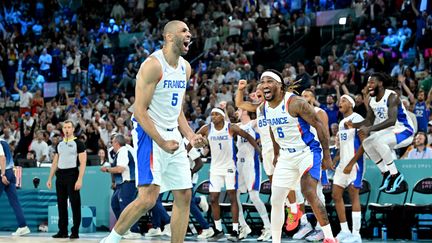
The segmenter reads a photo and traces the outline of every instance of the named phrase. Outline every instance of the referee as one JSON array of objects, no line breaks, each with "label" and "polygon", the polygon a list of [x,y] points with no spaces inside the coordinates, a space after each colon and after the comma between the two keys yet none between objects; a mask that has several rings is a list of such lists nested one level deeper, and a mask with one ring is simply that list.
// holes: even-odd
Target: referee
[{"label": "referee", "polygon": [[[80,190],[82,186],[82,182],[86,166],[87,156],[85,148],[85,145],[74,136],[74,126],[72,121],[66,120],[63,124],[64,139],[56,146],[50,173],[46,185],[50,190],[52,186],[52,177],[56,174],[56,189],[58,209],[59,218],[58,225],[59,229],[58,233],[52,236],[54,238],[66,238],[75,239],[79,238],[79,229],[81,221],[81,209]],[[71,235],[68,237],[68,218],[67,203],[68,197],[70,201],[73,215],[73,225],[71,229]]]}]

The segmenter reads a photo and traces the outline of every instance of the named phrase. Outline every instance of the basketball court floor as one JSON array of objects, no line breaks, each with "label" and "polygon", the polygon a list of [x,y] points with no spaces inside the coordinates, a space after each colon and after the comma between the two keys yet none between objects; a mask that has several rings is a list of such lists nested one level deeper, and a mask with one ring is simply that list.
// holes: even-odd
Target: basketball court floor
[{"label": "basketball court floor", "polygon": [[[0,232],[0,243],[10,243],[14,242],[23,243],[34,243],[57,242],[69,242],[78,243],[91,242],[95,243],[99,242],[102,238],[108,234],[108,232],[101,232],[84,234],[80,234],[80,239],[71,240],[69,239],[55,239],[51,238],[52,233],[32,233],[28,235],[21,237],[11,237],[11,232]],[[169,243],[170,239],[166,237],[150,238],[142,237],[141,239],[129,240],[122,240],[121,243]],[[215,242],[217,241],[206,241],[196,239],[196,237],[186,237],[185,242],[203,243],[208,242]],[[293,240],[289,238],[283,238],[281,242],[286,243],[307,242],[302,240]],[[385,242],[397,242],[414,243],[414,241],[410,241],[398,240],[394,241],[391,239]],[[247,238],[241,242],[256,242],[256,238]],[[372,243],[379,242],[384,242],[380,240],[365,240],[362,242],[368,242]],[[228,240],[222,238],[218,242],[229,242]],[[432,242],[432,240],[420,240],[419,242]]]}]

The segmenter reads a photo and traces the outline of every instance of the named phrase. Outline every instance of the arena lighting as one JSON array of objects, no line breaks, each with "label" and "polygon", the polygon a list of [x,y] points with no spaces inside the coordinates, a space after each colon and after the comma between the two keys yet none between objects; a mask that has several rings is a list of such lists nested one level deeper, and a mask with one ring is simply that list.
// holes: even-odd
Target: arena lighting
[{"label": "arena lighting", "polygon": [[347,18],[346,17],[342,17],[340,18],[339,19],[339,25],[345,25],[346,23]]}]

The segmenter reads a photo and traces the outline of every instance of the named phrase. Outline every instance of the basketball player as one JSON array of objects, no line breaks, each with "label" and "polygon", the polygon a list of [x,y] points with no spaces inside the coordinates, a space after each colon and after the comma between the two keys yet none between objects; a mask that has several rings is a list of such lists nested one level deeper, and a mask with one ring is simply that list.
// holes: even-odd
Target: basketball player
[{"label": "basketball player", "polygon": [[[339,124],[339,131],[340,151],[339,149],[340,158],[338,166],[336,167],[333,179],[332,195],[340,223],[341,230],[337,237],[340,242],[361,242],[360,230],[361,224],[361,208],[359,194],[359,190],[361,189],[364,170],[363,149],[360,149],[361,141],[356,129],[345,128],[345,122],[350,121],[356,123],[363,122],[363,117],[352,111],[355,106],[355,102],[353,98],[346,94],[341,97],[339,103],[339,111],[343,114],[344,118]],[[352,235],[349,229],[346,218],[344,201],[343,200],[343,194],[346,187],[348,190],[352,205]],[[359,159],[352,159],[355,157]]]},{"label": "basketball player", "polygon": [[[304,214],[305,210],[305,201],[303,196],[302,196],[300,187],[296,189],[294,196],[288,197],[290,200],[290,211],[291,215],[287,219],[286,229],[289,231],[294,230],[298,225],[300,220],[300,227],[297,233],[293,235],[293,239],[299,240],[300,239],[305,239],[308,241],[320,241],[324,239],[324,234],[319,224],[316,224],[315,229],[313,229],[311,223],[309,222],[306,214]],[[319,119],[324,124],[328,124],[328,116],[326,112],[322,109],[318,107],[314,106],[316,99],[314,91],[310,89],[305,89],[301,94],[304,99],[313,107]],[[322,203],[325,205],[325,198],[323,192],[323,185],[327,185],[329,183],[326,170],[322,170],[321,178],[317,186],[317,194]],[[312,126],[311,131],[316,138],[317,135],[316,130]],[[329,134],[328,126],[324,126],[328,134]],[[296,201],[291,201],[291,198],[296,198]],[[297,203],[300,203],[299,207],[297,207]],[[290,192],[291,195],[294,192]]]},{"label": "basketball player", "polygon": [[367,137],[362,144],[366,153],[376,164],[383,174],[383,182],[379,189],[390,193],[396,190],[404,179],[403,175],[399,172],[394,162],[393,153],[394,149],[405,147],[412,143],[414,135],[412,121],[407,115],[405,108],[397,94],[388,88],[392,85],[392,78],[384,73],[373,73],[368,80],[368,88],[370,97],[369,106],[366,119],[359,123],[355,123],[348,121],[346,125],[353,128],[359,128],[359,135]]},{"label": "basketball player", "polygon": [[[333,236],[325,208],[316,193],[316,188],[321,176],[321,163],[323,163],[324,170],[331,167],[331,161],[329,149],[329,135],[324,127],[325,125],[320,121],[313,108],[309,103],[302,98],[297,96],[290,92],[285,92],[282,75],[278,72],[274,70],[267,70],[262,75],[260,80],[262,84],[263,93],[266,101],[264,109],[264,114],[270,127],[270,131],[275,151],[275,158],[276,166],[273,176],[271,201],[272,205],[271,219],[272,237],[273,242],[277,243],[281,243],[281,229],[283,225],[284,217],[283,219],[284,201],[290,190],[295,190],[300,181],[302,193],[311,206],[318,221],[321,226],[325,236],[324,243],[338,242]],[[317,141],[311,130],[311,126],[315,128],[320,142]]]},{"label": "basketball player", "polygon": [[[259,197],[259,193],[261,181],[261,165],[259,160],[259,156],[252,145],[245,139],[241,137],[237,137],[237,163],[239,188],[237,191],[237,199],[239,207],[239,216],[240,230],[239,239],[241,240],[247,237],[252,231],[245,221],[242,205],[240,199],[240,193],[248,193],[251,200],[262,220],[264,225],[262,232],[264,240],[268,240],[271,236],[270,222],[266,208],[264,204]],[[255,131],[256,125],[256,120],[251,120],[248,112],[239,108],[236,113],[237,117],[241,122],[237,125],[244,131],[253,137],[257,138],[257,134]]]},{"label": "basketball player", "polygon": [[154,206],[160,192],[172,190],[174,196],[173,211],[171,219],[171,242],[183,242],[188,224],[192,182],[189,162],[185,148],[182,141],[182,135],[186,137],[194,147],[201,147],[205,142],[202,137],[193,133],[182,111],[182,105],[187,82],[191,73],[190,64],[180,56],[188,53],[191,36],[188,26],[182,21],[169,21],[163,29],[164,44],[163,48],[153,53],[141,66],[137,76],[134,112],[132,119],[134,127],[133,134],[134,147],[137,151],[137,162],[136,174],[138,190],[138,197],[125,209],[108,237],[104,238],[101,242],[106,243],[118,243],[125,232],[144,214]]},{"label": "basketball player", "polygon": [[253,137],[241,129],[236,125],[226,121],[226,113],[220,108],[212,108],[211,115],[212,122],[208,125],[204,126],[197,132],[206,138],[208,138],[212,159],[210,167],[210,198],[215,226],[214,238],[220,238],[224,235],[222,229],[222,223],[220,217],[219,195],[224,184],[231,203],[231,211],[233,219],[233,231],[231,235],[228,239],[232,241],[238,241],[238,234],[239,230],[238,225],[238,220],[239,210],[236,196],[237,184],[237,171],[234,150],[234,137],[239,136],[249,142],[257,151],[261,151]]},{"label": "basketball player", "polygon": [[243,99],[244,88],[245,89],[247,85],[247,80],[239,80],[238,86],[238,90],[236,94],[235,101],[235,105],[239,108],[246,111],[251,112],[256,112],[257,120],[256,118],[257,130],[260,135],[260,139],[262,148],[263,162],[264,170],[271,181],[274,169],[273,160],[274,154],[272,141],[270,135],[269,128],[263,113],[263,109],[264,99],[261,84],[258,84],[256,92],[256,95],[258,99],[258,103],[255,104],[244,100]]}]

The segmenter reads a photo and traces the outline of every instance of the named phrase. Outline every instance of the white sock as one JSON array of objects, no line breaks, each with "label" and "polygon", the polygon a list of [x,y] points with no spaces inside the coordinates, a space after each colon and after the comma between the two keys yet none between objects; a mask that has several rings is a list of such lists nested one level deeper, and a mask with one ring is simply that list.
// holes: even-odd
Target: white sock
[{"label": "white sock", "polygon": [[382,159],[380,161],[376,162],[376,164],[379,169],[382,173],[385,173],[387,170],[388,172],[388,170],[385,165]]},{"label": "white sock", "polygon": [[249,192],[250,198],[253,203],[263,222],[264,226],[264,228],[270,228],[270,222],[267,210],[266,209],[265,205],[262,201],[259,196],[259,192],[254,190]]},{"label": "white sock", "polygon": [[233,223],[232,225],[233,231],[237,231],[238,233],[239,229],[238,231],[239,227],[239,223]]},{"label": "white sock", "polygon": [[292,203],[291,205],[290,203],[290,212],[293,214],[297,214],[298,212],[297,208],[297,204],[296,203]]},{"label": "white sock", "polygon": [[307,214],[305,214],[307,213],[303,214],[300,220],[300,224],[302,225],[306,225],[308,223]]},{"label": "white sock", "polygon": [[122,236],[117,233],[113,228],[111,232],[106,239],[106,242],[119,243],[122,238]]},{"label": "white sock", "polygon": [[215,227],[218,231],[222,231],[222,224],[221,219],[217,220],[214,220],[215,226]]},{"label": "white sock", "polygon": [[240,191],[238,191],[236,192],[239,212],[239,222],[240,226],[243,226],[247,224],[245,220],[242,206],[240,199],[240,193],[241,195]]},{"label": "white sock", "polygon": [[342,222],[340,223],[341,229],[341,231],[346,232],[350,232],[350,230],[349,230],[347,222]]},{"label": "white sock", "polygon": [[284,222],[284,201],[288,194],[289,190],[288,188],[280,187],[279,187],[272,185],[271,191],[272,189],[271,202],[272,206],[271,211],[271,221],[272,239],[273,243],[280,243],[281,241],[281,230],[283,226]]},{"label": "white sock", "polygon": [[324,234],[324,238],[327,239],[333,239],[334,237],[332,233],[332,230],[330,224],[328,224],[324,226],[321,226],[322,230]]},{"label": "white sock", "polygon": [[282,232],[281,230],[277,231],[278,230],[272,230],[272,243],[281,243],[281,236]]},{"label": "white sock", "polygon": [[394,175],[398,173],[398,170],[393,160],[391,163],[387,164],[387,168],[389,169],[391,175]]},{"label": "white sock", "polygon": [[359,230],[360,232],[361,226],[361,213],[360,211],[354,212],[356,211],[352,212],[352,231],[353,235],[360,235]]}]

